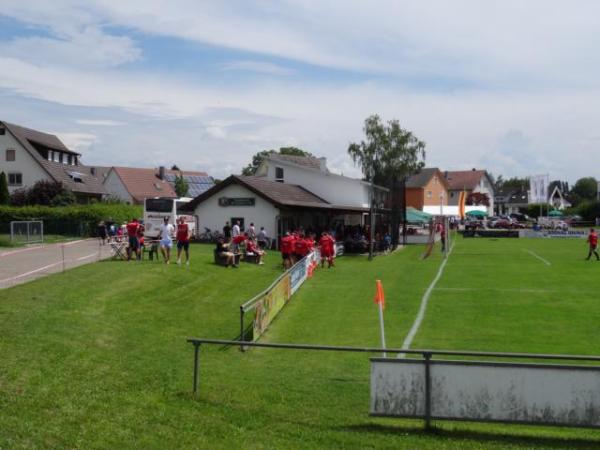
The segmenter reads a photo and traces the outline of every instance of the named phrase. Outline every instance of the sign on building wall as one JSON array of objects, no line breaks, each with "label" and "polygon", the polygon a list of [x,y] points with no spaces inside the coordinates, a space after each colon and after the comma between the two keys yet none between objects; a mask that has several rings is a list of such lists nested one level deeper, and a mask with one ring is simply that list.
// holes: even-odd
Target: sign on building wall
[{"label": "sign on building wall", "polygon": [[448,419],[507,422],[534,424],[600,427],[600,367],[594,367],[541,364],[483,362],[473,361],[431,361],[427,372],[425,360],[409,359],[371,359],[371,414],[381,416],[425,418],[427,414],[432,419]]},{"label": "sign on building wall", "polygon": [[251,197],[239,197],[235,198],[229,197],[220,197],[218,200],[220,206],[226,207],[231,206],[255,206],[255,198]]}]

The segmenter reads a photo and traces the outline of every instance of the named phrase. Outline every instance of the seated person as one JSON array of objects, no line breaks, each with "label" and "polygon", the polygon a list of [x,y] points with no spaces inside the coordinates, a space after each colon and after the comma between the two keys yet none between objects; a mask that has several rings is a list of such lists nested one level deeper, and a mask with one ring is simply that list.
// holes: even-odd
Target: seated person
[{"label": "seated person", "polygon": [[262,261],[263,255],[264,257],[265,252],[258,247],[254,239],[250,237],[247,241],[246,246],[246,255],[255,255],[257,256],[258,264],[263,266],[264,262]]},{"label": "seated person", "polygon": [[236,268],[238,267],[235,261],[235,257],[234,253],[229,250],[229,244],[225,243],[223,238],[221,237],[217,240],[215,252],[218,258],[224,258],[227,266],[231,265]]}]

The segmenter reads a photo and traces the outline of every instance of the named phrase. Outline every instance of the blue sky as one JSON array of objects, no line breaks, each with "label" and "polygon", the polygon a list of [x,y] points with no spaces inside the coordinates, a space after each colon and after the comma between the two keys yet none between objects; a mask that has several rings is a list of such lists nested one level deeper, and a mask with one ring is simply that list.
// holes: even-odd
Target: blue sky
[{"label": "blue sky", "polygon": [[346,152],[349,143],[361,139],[363,119],[376,112],[386,119],[396,119],[427,143],[427,164],[445,169],[485,168],[497,175],[510,176],[549,173],[551,177],[571,180],[588,175],[600,176],[593,164],[600,146],[600,54],[595,47],[600,33],[600,4],[592,1],[399,1],[225,1],[160,0],[152,1],[0,0],[0,119],[58,134],[68,145],[80,151],[88,164],[153,166],[173,164],[223,177],[238,172],[258,150],[295,145],[327,158],[331,170],[359,176]]}]

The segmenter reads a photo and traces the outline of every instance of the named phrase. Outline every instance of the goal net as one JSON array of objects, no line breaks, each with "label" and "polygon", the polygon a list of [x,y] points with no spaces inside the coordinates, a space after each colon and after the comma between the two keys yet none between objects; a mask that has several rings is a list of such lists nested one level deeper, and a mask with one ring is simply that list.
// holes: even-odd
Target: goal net
[{"label": "goal net", "polygon": [[10,228],[11,242],[16,243],[42,243],[44,239],[43,225],[43,221],[12,221],[10,224]]}]

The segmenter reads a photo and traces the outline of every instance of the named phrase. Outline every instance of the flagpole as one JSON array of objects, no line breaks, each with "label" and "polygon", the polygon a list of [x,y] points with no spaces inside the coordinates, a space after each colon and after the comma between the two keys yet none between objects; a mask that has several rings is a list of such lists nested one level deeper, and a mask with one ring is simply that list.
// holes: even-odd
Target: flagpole
[{"label": "flagpole", "polygon": [[[385,338],[384,326],[383,311],[383,306],[381,302],[378,303],[379,309],[380,330],[381,332],[381,344],[383,349],[387,348],[386,347]],[[385,351],[384,351],[382,355],[386,359],[387,355]]]}]

